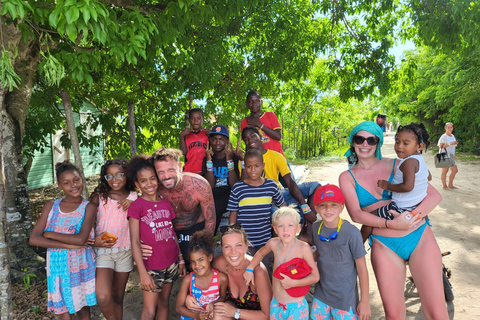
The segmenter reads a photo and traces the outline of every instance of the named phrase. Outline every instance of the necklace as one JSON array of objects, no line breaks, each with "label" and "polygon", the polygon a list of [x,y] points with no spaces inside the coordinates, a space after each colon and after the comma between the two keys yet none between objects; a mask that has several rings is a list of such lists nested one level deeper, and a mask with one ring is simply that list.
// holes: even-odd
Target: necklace
[{"label": "necklace", "polygon": [[176,208],[174,209],[178,209],[178,207],[180,203],[183,199],[183,192],[178,202],[176,204],[173,200],[170,195],[170,192],[167,188],[167,195],[169,199],[171,204]]},{"label": "necklace", "polygon": [[297,238],[295,238],[295,241],[292,247],[286,255],[283,260],[283,261],[280,260],[279,253],[280,240],[278,241],[277,246],[277,257],[279,265],[279,266],[283,264],[286,260],[287,258],[294,248],[297,242]]},{"label": "necklace", "polygon": [[360,163],[357,164],[363,169],[361,170],[367,170],[367,171],[372,169],[380,160],[379,159],[375,159],[377,160],[368,168],[367,168]]}]

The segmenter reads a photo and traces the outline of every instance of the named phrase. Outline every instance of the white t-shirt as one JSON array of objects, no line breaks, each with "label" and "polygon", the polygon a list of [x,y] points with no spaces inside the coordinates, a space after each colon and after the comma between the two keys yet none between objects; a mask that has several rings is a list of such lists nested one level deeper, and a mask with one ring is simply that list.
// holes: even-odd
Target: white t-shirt
[{"label": "white t-shirt", "polygon": [[453,155],[455,154],[455,150],[457,145],[452,145],[450,144],[456,141],[456,140],[453,134],[450,136],[446,135],[448,134],[443,134],[438,141],[437,145],[440,147],[441,142],[442,143],[450,145],[447,147],[446,148],[447,153]]}]

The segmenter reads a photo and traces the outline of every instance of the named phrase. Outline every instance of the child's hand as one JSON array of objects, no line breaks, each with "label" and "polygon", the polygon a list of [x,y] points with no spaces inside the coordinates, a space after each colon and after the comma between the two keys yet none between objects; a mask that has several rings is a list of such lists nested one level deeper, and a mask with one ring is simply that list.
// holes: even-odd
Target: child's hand
[{"label": "child's hand", "polygon": [[357,309],[358,319],[361,320],[366,320],[370,318],[371,316],[371,311],[370,306],[368,301],[364,301],[360,300],[359,304],[357,305]]},{"label": "child's hand", "polygon": [[185,307],[190,310],[194,312],[200,312],[204,310],[198,303],[198,302],[193,296],[189,295],[188,294],[185,300]]},{"label": "child's hand", "polygon": [[259,118],[255,118],[250,116],[246,118],[247,122],[249,126],[255,126],[259,128],[263,125],[262,124]]},{"label": "child's hand", "polygon": [[378,180],[377,182],[377,186],[383,189],[384,190],[388,190],[388,189],[390,185],[390,183],[388,181],[384,180]]},{"label": "child's hand", "polygon": [[84,245],[87,246],[87,245],[94,246],[96,240],[91,238],[87,238],[87,240]]},{"label": "child's hand", "polygon": [[214,317],[214,312],[213,314],[214,308],[214,302],[209,303],[206,307],[205,310],[207,314],[207,319],[213,319]]},{"label": "child's hand", "polygon": [[184,263],[180,264],[179,265],[179,277],[184,277],[186,274],[186,268]]},{"label": "child's hand", "polygon": [[127,211],[129,207],[133,201],[128,199],[124,199],[118,202],[118,209],[124,209],[122,210]]},{"label": "child's hand", "polygon": [[112,238],[107,238],[103,239],[104,235],[108,232],[103,232],[99,234],[95,237],[95,238],[93,246],[96,247],[104,247],[109,248],[113,246],[116,242],[118,240],[111,242]]},{"label": "child's hand", "polygon": [[245,282],[247,286],[251,283],[254,285],[255,285],[254,280],[254,273],[246,271],[245,271],[243,276],[245,280]]},{"label": "child's hand", "polygon": [[201,311],[199,314],[199,316],[200,320],[208,320],[209,318],[209,313],[206,311]]},{"label": "child's hand", "polygon": [[229,144],[225,147],[224,152],[226,155],[226,160],[233,160],[233,157],[234,153],[233,148],[231,142],[229,142]]},{"label": "child's hand", "polygon": [[244,159],[244,151],[241,150],[241,139],[238,139],[236,148],[235,153],[239,159],[243,161]]},{"label": "child's hand", "polygon": [[151,275],[147,273],[144,274],[140,276],[141,284],[141,286],[143,290],[147,290],[152,291],[156,289],[155,283]]},{"label": "child's hand", "polygon": [[207,142],[207,147],[205,151],[206,159],[208,161],[212,161],[213,156],[214,154],[213,150],[210,149],[210,144],[211,143]]},{"label": "child's hand", "polygon": [[289,276],[282,273],[279,274],[283,277],[284,277],[283,279],[279,279],[279,280],[281,284],[284,289],[288,289],[294,287],[295,287],[295,280],[289,277]]},{"label": "child's hand", "polygon": [[180,137],[184,138],[185,136],[192,132],[193,131],[189,128],[185,128],[180,134]]}]

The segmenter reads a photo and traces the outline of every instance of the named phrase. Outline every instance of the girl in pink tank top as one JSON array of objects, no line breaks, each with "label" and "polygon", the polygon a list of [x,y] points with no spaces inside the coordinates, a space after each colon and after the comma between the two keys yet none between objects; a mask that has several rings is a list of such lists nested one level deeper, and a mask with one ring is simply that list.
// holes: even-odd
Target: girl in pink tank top
[{"label": "girl in pink tank top", "polygon": [[123,299],[126,285],[130,272],[133,268],[133,261],[127,216],[127,210],[132,201],[136,200],[137,196],[132,183],[125,176],[126,161],[122,159],[114,159],[106,162],[101,168],[99,184],[90,197],[91,201],[98,207],[95,231],[95,241],[94,248],[97,256],[96,271],[96,291],[99,308],[107,319],[122,319],[123,313]]}]

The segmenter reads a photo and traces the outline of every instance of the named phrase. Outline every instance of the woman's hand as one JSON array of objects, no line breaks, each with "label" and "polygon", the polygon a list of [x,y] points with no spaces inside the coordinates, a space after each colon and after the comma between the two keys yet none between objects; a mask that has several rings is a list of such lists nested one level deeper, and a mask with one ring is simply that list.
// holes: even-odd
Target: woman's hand
[{"label": "woman's hand", "polygon": [[214,305],[214,311],[217,315],[229,318],[233,318],[236,311],[236,308],[228,303],[222,302],[216,302]]},{"label": "woman's hand", "polygon": [[388,212],[394,215],[394,219],[387,222],[387,224],[388,228],[400,230],[408,230],[415,226],[415,224],[422,218],[417,214],[413,214],[410,212],[406,211],[401,214],[393,210],[389,210]]}]

